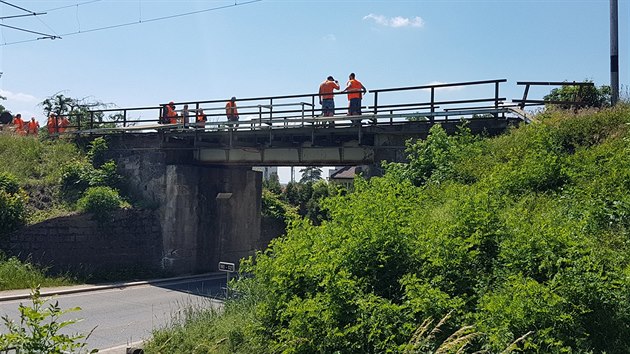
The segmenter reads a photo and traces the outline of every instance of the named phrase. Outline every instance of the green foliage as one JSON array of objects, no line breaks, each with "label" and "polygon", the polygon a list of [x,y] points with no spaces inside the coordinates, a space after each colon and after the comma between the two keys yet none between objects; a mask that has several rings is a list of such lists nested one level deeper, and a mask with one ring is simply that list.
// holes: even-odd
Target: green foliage
[{"label": "green foliage", "polygon": [[406,150],[409,159],[409,163],[385,163],[384,168],[390,174],[401,180],[406,179],[418,186],[431,181],[438,183],[452,178],[454,179],[467,180],[467,176],[458,173],[455,166],[464,156],[469,156],[471,151],[475,149],[475,145],[473,144],[476,139],[465,125],[460,126],[458,133],[454,136],[448,136],[445,130],[438,124],[431,127],[427,140],[408,141]]},{"label": "green foliage", "polygon": [[[567,85],[559,88],[555,88],[547,95],[542,98],[546,101],[565,102],[572,102],[570,103],[553,104],[563,109],[590,107],[600,108],[603,107],[609,107],[611,102],[611,94],[612,92],[610,86],[602,86],[598,88],[594,86],[586,86],[581,88],[577,86]],[[584,82],[593,82],[588,80]]]},{"label": "green foliage", "polygon": [[262,194],[262,208],[261,212],[263,216],[269,217],[287,222],[291,215],[295,215],[296,213],[293,207],[288,204],[281,199],[278,195],[266,189],[263,189]]},{"label": "green foliage", "polygon": [[275,194],[280,195],[282,192],[282,187],[279,181],[279,177],[276,173],[272,173],[269,179],[263,180],[263,188],[268,190],[274,193]]},{"label": "green foliage", "polygon": [[41,298],[39,286],[31,293],[32,306],[19,305],[20,321],[18,325],[6,315],[2,317],[7,333],[0,334],[0,350],[13,350],[17,353],[43,353],[58,354],[70,352],[77,353],[87,352],[95,354],[98,350],[87,351],[85,341],[89,336],[78,334],[69,335],[60,333],[65,328],[79,321],[77,320],[61,320],[62,316],[72,312],[81,311],[79,307],[64,309],[59,307],[58,302],[50,303]]},{"label": "green foliage", "polygon": [[4,172],[0,173],[0,236],[4,236],[25,224],[27,217],[27,213],[26,206],[28,199],[24,191],[20,189],[16,178],[9,174]]},{"label": "green foliage", "polygon": [[101,168],[102,165],[106,163],[105,155],[108,149],[108,146],[106,141],[103,137],[99,137],[90,142],[90,144],[87,155],[93,167],[97,169]]},{"label": "green foliage", "polygon": [[310,166],[311,167],[306,167],[300,170],[299,172],[303,174],[300,180],[300,183],[305,184],[310,182],[312,183],[322,179],[321,175],[322,173],[322,169],[318,167],[314,167]]},{"label": "green foliage", "polygon": [[33,288],[39,285],[44,286],[55,286],[70,285],[75,282],[71,279],[65,276],[53,277],[47,277],[42,270],[37,268],[29,263],[24,263],[13,257],[7,259],[4,255],[0,253],[0,290],[9,290],[16,289]]},{"label": "green foliage", "polygon": [[88,188],[81,198],[78,200],[77,205],[80,211],[93,213],[98,218],[107,218],[110,212],[118,209],[123,205],[123,201],[118,192],[118,191],[109,187],[100,186],[98,187],[92,187]]},{"label": "green foliage", "polygon": [[[437,126],[426,141],[409,143],[409,163],[390,165],[384,178],[356,179],[354,192],[321,199],[320,207],[327,215],[319,225],[304,219],[291,220],[286,236],[272,241],[268,249],[241,263],[241,271],[247,274],[234,285],[248,308],[244,322],[230,328],[234,317],[217,315],[207,332],[220,328],[225,338],[200,335],[197,340],[206,344],[204,352],[329,353],[436,352],[459,329],[466,328],[459,337],[467,346],[444,348],[438,352],[508,352],[516,350],[545,353],[587,352],[626,353],[630,350],[630,162],[629,134],[630,108],[623,106],[595,112],[541,114],[541,123],[523,126],[494,139],[474,138],[463,133],[449,137]],[[293,185],[290,198],[301,203],[317,194],[318,186]],[[440,326],[442,335],[427,337],[432,330],[423,320],[442,317],[451,312],[448,323]],[[160,345],[162,353],[171,351],[165,333]]]},{"label": "green foliage", "polygon": [[6,192],[6,193],[13,194],[17,193],[19,190],[19,184],[18,179],[8,173],[4,172],[0,172],[0,190],[2,190]]},{"label": "green foliage", "polygon": [[14,135],[0,134],[0,171],[8,172],[14,176],[19,180],[21,185],[49,185],[57,183],[62,173],[62,169],[68,162],[81,156],[79,150],[72,144],[68,142],[60,140],[54,141],[42,141],[28,137],[23,137]]}]

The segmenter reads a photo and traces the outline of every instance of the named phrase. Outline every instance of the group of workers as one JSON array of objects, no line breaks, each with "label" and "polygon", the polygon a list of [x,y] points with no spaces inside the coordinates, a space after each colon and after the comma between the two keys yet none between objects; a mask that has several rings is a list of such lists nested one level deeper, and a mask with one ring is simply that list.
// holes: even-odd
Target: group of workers
[{"label": "group of workers", "polygon": [[[184,104],[181,114],[177,114],[175,103],[172,101],[165,105],[162,112],[162,117],[160,121],[161,124],[178,124],[189,123],[188,119],[192,116],[190,113],[188,105]],[[225,108],[226,110],[226,116],[230,126],[234,126],[238,127],[238,123],[236,123],[239,119],[238,110],[236,104],[236,97],[232,97],[226,104]],[[198,128],[204,128],[207,121],[207,117],[202,108],[198,108],[195,112],[195,126]]]},{"label": "group of workers", "polygon": [[[348,108],[348,115],[351,116],[361,115],[361,103],[363,95],[368,91],[365,87],[356,77],[355,73],[351,73],[345,89],[338,93],[347,93],[349,103]],[[322,116],[327,117],[334,116],[335,110],[334,96],[335,94],[334,90],[340,90],[339,82],[329,75],[326,80],[320,85],[319,90],[320,105],[322,106]],[[171,100],[163,109],[160,121],[161,124],[180,124],[184,123],[189,124],[188,120],[191,116],[187,104],[184,105],[180,115],[177,113],[175,104]],[[238,127],[239,114],[236,102],[236,97],[232,97],[225,105],[225,113],[230,127]],[[207,117],[202,108],[198,108],[195,113],[196,120],[195,125],[198,128],[205,128]]]},{"label": "group of workers", "polygon": [[[40,125],[38,121],[33,117],[28,121],[23,121],[21,114],[17,113],[13,118],[8,125],[10,130],[16,134],[22,136],[38,136]],[[47,121],[46,127],[49,135],[60,133],[64,133],[71,123],[68,118],[64,116],[58,116],[52,112]]]},{"label": "group of workers", "polygon": [[[345,89],[341,93],[347,93],[349,103],[348,108],[348,115],[350,116],[361,115],[361,106],[362,96],[368,91],[365,87],[356,77],[355,73],[351,73]],[[320,85],[319,90],[320,104],[322,107],[322,115],[325,117],[333,116],[335,112],[334,94],[334,90],[340,90],[339,82],[329,75],[326,80]]]},{"label": "group of workers", "polygon": [[37,136],[40,127],[38,123],[33,116],[30,121],[25,122],[22,117],[19,113],[14,116],[9,125],[15,133],[21,136],[25,136],[28,135],[33,136]]},{"label": "group of workers", "polygon": [[48,118],[47,123],[47,129],[49,134],[64,133],[70,124],[69,119],[65,116],[58,116],[54,113],[51,113]]}]

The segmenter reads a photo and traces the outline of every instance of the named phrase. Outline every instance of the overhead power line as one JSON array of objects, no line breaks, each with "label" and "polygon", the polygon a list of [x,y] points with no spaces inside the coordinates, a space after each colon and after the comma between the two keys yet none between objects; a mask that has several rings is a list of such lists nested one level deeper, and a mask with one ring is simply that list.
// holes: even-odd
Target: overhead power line
[{"label": "overhead power line", "polygon": [[[47,37],[50,39],[60,38],[70,36],[87,33],[106,30],[135,25],[166,20],[181,17],[208,12],[220,10],[233,7],[241,6],[263,1],[264,0],[252,0],[248,1],[226,5],[178,14],[171,15],[136,21],[89,29],[80,31],[70,32],[64,34]],[[33,39],[11,42],[5,43],[1,43],[0,46],[4,46],[23,43],[36,41],[42,39],[48,39],[46,38],[36,38],[38,39]],[[79,4],[80,5],[98,1],[100,0],[91,1]],[[46,10],[48,11],[52,11],[57,9]],[[76,4],[71,6],[77,6]]]},{"label": "overhead power line", "polygon": [[[28,13],[28,14],[8,16],[0,17],[0,20],[29,16],[36,16],[41,15],[46,13],[38,13],[24,8],[8,2],[0,0],[0,3],[7,5]],[[4,24],[0,24],[3,27],[34,34],[42,35],[43,37],[37,39],[51,39],[60,38],[57,36],[39,32],[18,27],[8,25]]]}]

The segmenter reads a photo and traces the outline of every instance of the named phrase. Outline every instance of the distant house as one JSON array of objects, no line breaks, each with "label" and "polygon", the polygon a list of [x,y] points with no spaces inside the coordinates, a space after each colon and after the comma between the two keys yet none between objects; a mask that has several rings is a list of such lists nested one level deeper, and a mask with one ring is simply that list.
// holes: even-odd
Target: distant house
[{"label": "distant house", "polygon": [[342,186],[348,189],[353,189],[353,184],[355,176],[359,175],[363,172],[364,168],[361,166],[344,166],[329,171],[329,182]]}]

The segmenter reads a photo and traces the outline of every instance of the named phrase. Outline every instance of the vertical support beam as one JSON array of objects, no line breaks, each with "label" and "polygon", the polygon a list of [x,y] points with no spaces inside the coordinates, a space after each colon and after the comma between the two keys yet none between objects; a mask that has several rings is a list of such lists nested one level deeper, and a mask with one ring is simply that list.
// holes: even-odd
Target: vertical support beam
[{"label": "vertical support beam", "polygon": [[494,114],[494,118],[498,118],[499,97],[499,87],[500,83],[498,82],[499,81],[495,82],[495,91],[494,106],[495,110],[496,110]]},{"label": "vertical support beam", "polygon": [[611,103],[613,106],[617,103],[619,96],[619,76],[618,61],[619,63],[618,54],[618,0],[610,0],[610,55],[611,61],[610,65],[611,77]]},{"label": "vertical support beam", "polygon": [[430,106],[431,112],[430,121],[433,122],[435,117],[434,115],[435,111],[435,87],[431,87],[431,97]]},{"label": "vertical support beam", "polygon": [[525,105],[525,101],[527,100],[528,93],[530,86],[530,84],[526,84],[523,96],[522,101],[519,105],[520,109],[524,109]]}]

